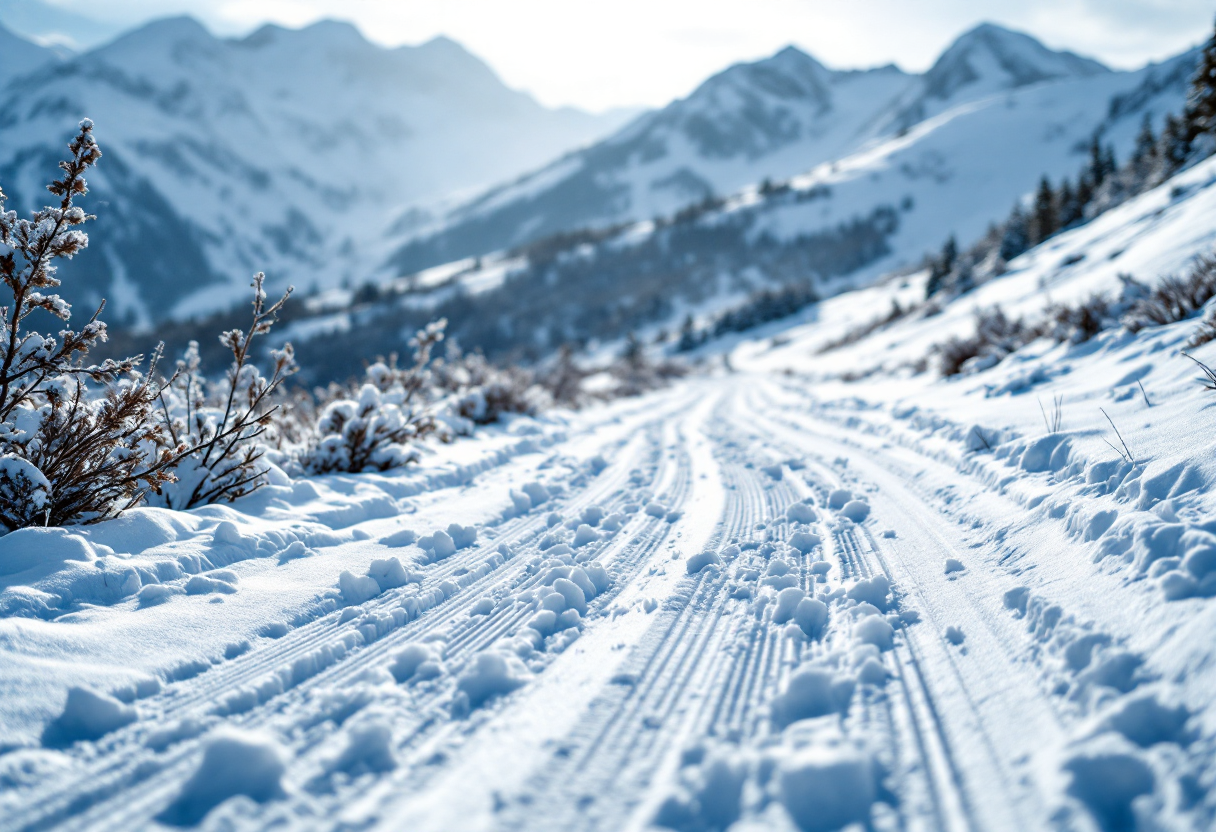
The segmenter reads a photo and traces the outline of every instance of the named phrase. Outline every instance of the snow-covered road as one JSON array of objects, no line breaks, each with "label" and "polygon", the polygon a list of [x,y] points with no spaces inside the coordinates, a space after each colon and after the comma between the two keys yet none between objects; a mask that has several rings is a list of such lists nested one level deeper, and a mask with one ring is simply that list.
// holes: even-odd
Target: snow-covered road
[{"label": "snow-covered road", "polygon": [[[1211,776],[1203,748],[1184,728],[1188,714],[1117,600],[1128,584],[1097,572],[1063,528],[1010,522],[1026,512],[1009,488],[874,425],[863,406],[848,413],[815,406],[792,379],[742,374],[689,383],[554,438],[499,455],[473,479],[415,496],[406,513],[342,525],[303,559],[252,557],[228,565],[230,591],[174,595],[153,605],[131,597],[45,621],[6,618],[0,631],[11,750],[0,756],[0,829],[128,829],[200,823],[206,828],[410,829],[414,830],[831,829],[867,821],[876,829],[944,830],[1127,827],[1135,816],[1167,816],[1189,786]],[[284,625],[272,572],[303,562],[323,571],[328,558],[362,562],[377,583],[348,570],[324,603],[310,597]],[[130,663],[130,656],[204,655],[185,666],[141,667],[129,691],[82,683],[67,706],[74,629],[108,635],[77,648],[94,665]],[[401,542],[478,509],[477,537],[452,554]],[[51,722],[33,720],[39,684]],[[41,746],[12,741],[44,724]],[[244,597],[254,608],[227,618]],[[389,555],[407,567],[394,580]],[[218,626],[229,644],[211,648]]]}]

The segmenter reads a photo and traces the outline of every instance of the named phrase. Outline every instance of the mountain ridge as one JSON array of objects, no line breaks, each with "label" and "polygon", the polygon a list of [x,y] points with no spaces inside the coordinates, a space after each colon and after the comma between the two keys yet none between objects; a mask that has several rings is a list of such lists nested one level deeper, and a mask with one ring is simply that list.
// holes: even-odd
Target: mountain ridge
[{"label": "mountain ridge", "polygon": [[388,264],[392,271],[403,274],[451,260],[524,244],[528,240],[581,227],[608,226],[672,213],[689,204],[768,179],[785,179],[908,129],[963,102],[1040,83],[1069,81],[1118,74],[1096,61],[1068,52],[1049,49],[1030,36],[986,22],[960,35],[924,75],[909,74],[892,65],[852,70],[831,69],[793,45],[759,61],[735,64],[710,77],[688,96],[646,115],[593,146],[575,151],[513,182],[492,189],[453,209],[445,218],[407,235]]}]

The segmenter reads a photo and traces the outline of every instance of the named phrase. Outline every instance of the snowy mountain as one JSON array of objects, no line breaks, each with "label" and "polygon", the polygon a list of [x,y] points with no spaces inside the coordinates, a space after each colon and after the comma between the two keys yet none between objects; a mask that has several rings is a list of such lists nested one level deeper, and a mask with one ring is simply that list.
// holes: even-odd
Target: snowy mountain
[{"label": "snowy mountain", "polygon": [[80,116],[93,117],[106,156],[93,177],[89,209],[98,215],[94,249],[69,271],[78,301],[109,297],[112,321],[145,321],[226,307],[240,300],[252,271],[265,270],[274,285],[326,286],[361,276],[384,255],[376,246],[391,225],[425,213],[453,195],[481,189],[597,137],[618,123],[571,110],[546,110],[527,95],[507,89],[485,64],[450,40],[438,38],[420,46],[383,49],[368,42],[350,25],[325,21],[297,31],[269,25],[240,40],[218,39],[190,17],[157,21],[92,51],[44,69],[0,91],[0,182],[21,210],[43,199],[41,188]]},{"label": "snowy mountain", "polygon": [[[784,179],[897,135],[929,117],[1007,92],[1048,84],[1071,83],[1075,99],[1100,97],[1099,110],[1113,93],[1136,85],[1134,74],[1114,73],[1096,62],[1065,52],[1053,52],[1028,36],[985,23],[960,37],[923,76],[909,75],[892,66],[864,71],[832,71],[792,46],[758,63],[737,65],[710,79],[688,97],[635,122],[611,137],[456,209],[425,233],[417,231],[393,257],[393,267],[402,273],[579,227],[602,226],[666,215],[711,194],[726,195],[767,178]],[[1068,124],[1074,139],[1097,127],[1103,115]],[[1051,122],[1027,125],[1027,129],[1050,130]]]},{"label": "snowy mountain", "polygon": [[566,343],[612,343],[634,330],[649,338],[672,334],[688,316],[703,321],[766,290],[824,297],[867,285],[893,271],[914,270],[952,234],[965,244],[977,239],[1045,176],[1076,178],[1095,130],[1126,159],[1146,114],[1158,127],[1165,114],[1180,112],[1197,53],[1191,52],[1134,73],[1101,72],[1056,82],[1028,84],[957,104],[903,132],[868,142],[863,148],[782,183],[746,187],[728,198],[705,201],[663,219],[567,233],[480,257],[459,260],[360,291],[331,293],[310,300],[303,321],[288,331],[310,367],[325,375],[340,371],[338,356],[361,352],[368,357],[401,349],[401,325],[421,326],[433,315],[449,319],[450,331],[467,348],[479,347],[494,355],[542,355]]},{"label": "snowy mountain", "polygon": [[60,59],[55,51],[30,42],[20,37],[0,24],[0,87],[6,86],[16,77],[30,72]]}]

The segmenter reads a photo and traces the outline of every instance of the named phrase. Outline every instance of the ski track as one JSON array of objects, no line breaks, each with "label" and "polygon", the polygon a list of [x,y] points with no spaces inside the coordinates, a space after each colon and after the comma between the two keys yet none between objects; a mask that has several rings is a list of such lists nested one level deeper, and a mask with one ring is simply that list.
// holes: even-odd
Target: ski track
[{"label": "ski track", "polygon": [[[792,638],[749,598],[736,596],[738,569],[763,568],[765,557],[747,546],[719,567],[685,575],[687,557],[750,540],[782,542],[792,529],[784,509],[805,497],[822,508],[835,488],[865,494],[875,512],[870,523],[821,522],[822,545],[796,559],[796,585],[809,594],[817,587],[813,564],[827,560],[834,584],[884,576],[891,582],[894,610],[920,617],[898,619],[894,647],[880,656],[889,678],[885,686],[860,686],[841,720],[849,737],[864,740],[887,774],[869,826],[875,830],[1024,830],[1045,826],[1062,799],[1053,783],[1065,742],[1085,722],[1086,712],[1053,692],[1043,653],[1024,623],[1001,603],[1014,578],[983,564],[1002,563],[1002,540],[990,541],[982,561],[964,538],[964,520],[919,480],[914,448],[895,455],[877,453],[874,440],[854,441],[848,425],[823,420],[790,383],[738,376],[734,381],[682,388],[655,408],[642,408],[570,440],[597,447],[611,460],[606,468],[529,513],[484,529],[478,544],[423,568],[423,584],[386,591],[358,609],[330,612],[140,702],[143,719],[98,741],[69,748],[72,766],[23,792],[0,826],[14,832],[60,829],[129,830],[149,827],[198,765],[209,731],[222,724],[274,734],[289,754],[287,796],[264,804],[234,801],[217,810],[227,828],[394,829],[609,830],[650,828],[695,748],[715,745],[752,751],[781,743],[771,706],[796,668],[848,637],[835,609],[823,640]],[[597,544],[596,558],[611,573],[612,585],[589,602],[581,633],[530,659],[531,681],[460,718],[450,712],[457,672],[475,656],[518,633],[535,611],[512,596],[541,585],[546,569],[532,566],[552,510],[568,518],[595,504],[610,513],[635,500],[639,488],[686,515],[678,522],[637,511],[621,531]],[[322,776],[347,717],[365,707],[378,708],[392,724],[393,770],[330,782]],[[384,696],[384,670],[405,644],[442,642],[445,674]],[[445,581],[460,588],[399,627],[375,628],[410,593],[426,593]],[[562,700],[542,738],[517,755],[505,736],[534,710]],[[147,748],[150,714],[158,727],[195,720],[193,734],[154,754]],[[614,639],[612,666],[597,667],[581,645]],[[275,675],[290,682],[246,707],[231,705]],[[434,799],[467,781],[470,813]],[[516,756],[507,770],[486,767],[486,751]],[[961,575],[944,575],[945,558],[958,558],[969,566]],[[487,596],[496,602],[490,614],[471,615],[474,604]],[[562,692],[565,675],[595,683]],[[951,644],[946,628],[962,626],[966,642]],[[762,814],[771,800],[748,798],[748,809]],[[775,478],[765,466],[795,461]],[[1042,737],[1061,737],[1054,747],[1041,747]],[[643,609],[652,592],[658,608]]]}]

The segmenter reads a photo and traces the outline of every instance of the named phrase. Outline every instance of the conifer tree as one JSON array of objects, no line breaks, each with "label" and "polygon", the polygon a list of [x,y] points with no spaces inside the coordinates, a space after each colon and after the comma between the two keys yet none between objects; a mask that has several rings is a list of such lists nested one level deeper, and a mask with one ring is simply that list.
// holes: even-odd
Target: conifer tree
[{"label": "conifer tree", "polygon": [[1016,204],[1005,224],[1004,231],[1000,242],[999,255],[1002,260],[1008,261],[1013,259],[1027,250],[1030,244],[1027,217],[1020,204]]},{"label": "conifer tree", "polygon": [[1029,236],[1031,245],[1035,245],[1049,237],[1059,230],[1059,214],[1055,193],[1047,177],[1042,177],[1035,199],[1030,220],[1030,232]]},{"label": "conifer tree", "polygon": [[1083,208],[1070,181],[1066,178],[1062,181],[1057,199],[1059,214],[1058,219],[1060,228],[1067,228],[1083,218]]},{"label": "conifer tree", "polygon": [[1184,118],[1186,125],[1185,137],[1188,147],[1200,136],[1212,134],[1216,134],[1216,30],[1204,45],[1196,74],[1193,76],[1187,100]]}]

